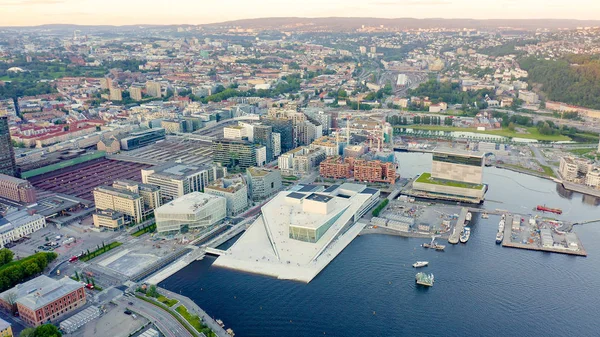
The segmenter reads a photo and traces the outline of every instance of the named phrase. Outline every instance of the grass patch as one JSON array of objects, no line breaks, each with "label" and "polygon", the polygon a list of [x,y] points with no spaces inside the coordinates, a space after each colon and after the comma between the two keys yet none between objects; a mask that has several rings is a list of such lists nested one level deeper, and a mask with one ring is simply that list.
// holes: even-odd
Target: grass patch
[{"label": "grass patch", "polygon": [[177,302],[178,304],[178,300],[168,298],[162,295],[159,295],[156,299],[160,302],[168,306],[169,307],[173,307]]},{"label": "grass patch", "polygon": [[545,165],[539,164],[540,166],[543,170],[546,175],[551,177],[555,177],[555,174],[551,167]]},{"label": "grass patch", "polygon": [[580,148],[578,149],[574,149],[568,150],[568,152],[578,156],[593,160],[597,160],[600,156],[596,153],[597,149],[595,148]]},{"label": "grass patch", "polygon": [[415,182],[447,186],[453,187],[473,189],[480,190],[484,187],[480,184],[474,184],[463,182],[454,181],[434,178],[432,178],[430,173],[423,173]]},{"label": "grass patch", "polygon": [[89,253],[87,253],[80,257],[79,260],[84,261],[88,261],[111,250],[122,245],[122,243],[115,241],[96,250]]},{"label": "grass patch", "polygon": [[203,324],[201,319],[196,315],[190,314],[185,306],[181,305],[174,309],[191,324],[198,332],[203,332],[206,336],[209,336],[214,333],[207,326]]},{"label": "grass patch", "polygon": [[408,125],[402,127],[417,130],[446,131],[471,132],[481,134],[485,134],[512,138],[533,139],[541,141],[570,141],[572,138],[562,135],[543,135],[534,127],[523,127],[519,126],[519,128],[527,130],[527,134],[518,133],[515,131],[511,131],[507,129],[493,130],[488,130],[482,131],[475,128],[466,128],[446,126],[428,125]]},{"label": "grass patch", "polygon": [[145,227],[131,234],[132,236],[137,237],[138,237],[146,233],[151,233],[155,231],[156,229],[156,224],[152,224],[152,225]]},{"label": "grass patch", "polygon": [[380,214],[381,210],[389,203],[389,201],[386,197],[372,212],[372,215],[376,217]]},{"label": "grass patch", "polygon": [[287,180],[291,180],[295,181],[299,180],[299,178],[295,176],[283,176],[282,179]]}]

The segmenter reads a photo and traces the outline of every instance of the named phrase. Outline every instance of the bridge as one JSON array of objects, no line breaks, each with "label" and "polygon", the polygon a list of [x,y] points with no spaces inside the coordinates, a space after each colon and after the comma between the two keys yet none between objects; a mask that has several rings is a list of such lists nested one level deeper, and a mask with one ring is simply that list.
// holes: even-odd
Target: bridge
[{"label": "bridge", "polygon": [[226,253],[226,251],[219,249],[210,247],[206,247],[205,250],[206,254],[218,256],[220,256]]}]

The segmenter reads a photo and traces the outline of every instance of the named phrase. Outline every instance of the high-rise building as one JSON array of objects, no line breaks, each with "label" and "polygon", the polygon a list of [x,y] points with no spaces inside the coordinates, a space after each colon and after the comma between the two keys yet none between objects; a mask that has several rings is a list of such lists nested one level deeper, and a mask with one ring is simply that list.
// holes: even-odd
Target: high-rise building
[{"label": "high-rise building", "polygon": [[139,87],[133,87],[133,86],[129,88],[129,91],[131,99],[138,101],[142,100],[142,89]]},{"label": "high-rise building", "polygon": [[272,127],[268,125],[255,125],[253,129],[254,133],[254,137],[253,138],[255,143],[259,144],[266,147],[266,159],[269,163],[273,158],[273,148],[272,131]]},{"label": "high-rise building", "polygon": [[34,187],[27,181],[3,174],[0,174],[0,197],[1,197],[17,202],[22,203],[31,204],[36,202],[36,195]]},{"label": "high-rise building", "polygon": [[109,90],[112,86],[112,81],[110,78],[106,77],[105,78],[101,78],[100,81],[101,89],[104,90]]},{"label": "high-rise building", "polygon": [[17,176],[16,164],[14,155],[14,151],[10,134],[10,131],[8,123],[8,116],[0,116],[0,174],[4,174],[12,176]]},{"label": "high-rise building", "polygon": [[279,133],[273,132],[272,135],[272,144],[273,150],[272,148],[273,154],[273,158],[274,158],[278,157],[281,153],[281,136]]},{"label": "high-rise building", "polygon": [[220,139],[212,141],[213,161],[224,167],[231,168],[238,168],[244,170],[249,167],[256,165],[256,152],[257,146],[254,144],[247,141],[239,140]]},{"label": "high-rise building", "polygon": [[197,166],[174,163],[169,163],[152,167],[141,170],[142,179],[142,183],[158,186],[160,187],[160,194],[163,201],[170,201],[192,192],[201,192],[209,183],[226,174],[226,169],[208,165],[204,166]]},{"label": "high-rise building", "polygon": [[239,174],[235,176],[230,176],[216,180],[210,184],[205,189],[205,193],[220,196],[226,199],[227,216],[235,216],[248,207],[248,190],[247,185],[244,180]]},{"label": "high-rise building", "polygon": [[248,185],[250,197],[256,201],[269,197],[281,189],[282,183],[281,173],[279,170],[253,167],[249,167],[246,171],[248,179]]},{"label": "high-rise building", "polygon": [[296,141],[294,141],[293,126],[292,120],[284,118],[264,117],[260,120],[263,125],[268,125],[272,127],[272,132],[280,134],[280,138],[281,150],[282,153],[289,151],[295,147]]},{"label": "high-rise building", "polygon": [[154,97],[160,98],[162,95],[162,89],[160,83],[156,82],[148,81],[146,84],[146,91],[149,96]]},{"label": "high-rise building", "polygon": [[122,91],[120,88],[116,88],[112,87],[109,89],[110,93],[110,97],[109,95],[110,100],[115,101],[122,101]]}]

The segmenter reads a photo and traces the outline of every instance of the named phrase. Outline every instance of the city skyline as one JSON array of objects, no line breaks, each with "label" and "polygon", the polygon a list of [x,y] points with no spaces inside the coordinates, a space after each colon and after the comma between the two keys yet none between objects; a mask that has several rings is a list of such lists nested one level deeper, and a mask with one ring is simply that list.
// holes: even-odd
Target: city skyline
[{"label": "city skyline", "polygon": [[204,3],[187,0],[174,0],[169,7],[154,7],[141,0],[122,2],[115,0],[108,0],[101,2],[97,0],[1,0],[0,8],[4,14],[2,26],[31,26],[49,24],[114,25],[149,24],[206,24],[246,19],[277,17],[362,17],[389,18],[436,18],[455,19],[459,18],[480,19],[558,19],[591,20],[596,19],[600,9],[600,3],[591,3],[586,0],[575,0],[568,2],[553,0],[548,1],[536,0],[515,1],[517,0],[494,1],[483,6],[473,0],[371,0],[367,1],[347,0],[330,0],[323,2],[316,0],[304,0],[292,2],[269,0],[262,0],[252,3],[240,0],[225,0],[221,2],[219,8],[209,7]]}]

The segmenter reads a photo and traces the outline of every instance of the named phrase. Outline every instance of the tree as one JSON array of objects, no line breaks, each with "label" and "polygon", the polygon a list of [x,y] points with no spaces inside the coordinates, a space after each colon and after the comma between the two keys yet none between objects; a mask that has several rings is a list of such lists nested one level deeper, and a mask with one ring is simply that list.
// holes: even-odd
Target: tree
[{"label": "tree", "polygon": [[150,286],[146,292],[147,296],[153,297],[155,298],[159,296],[156,285],[150,285]]},{"label": "tree", "polygon": [[510,122],[508,126],[508,128],[510,131],[514,131],[515,129],[515,124],[512,122]]},{"label": "tree", "polygon": [[22,330],[20,334],[19,333],[19,337],[35,337],[36,328],[27,328],[23,330]]},{"label": "tree", "polygon": [[59,331],[57,327],[51,324],[45,324],[40,326],[35,329],[34,337],[62,337],[62,333]]},{"label": "tree", "polygon": [[14,256],[14,253],[10,250],[6,248],[2,248],[1,250],[0,248],[0,266],[3,265],[4,265],[12,261]]}]

